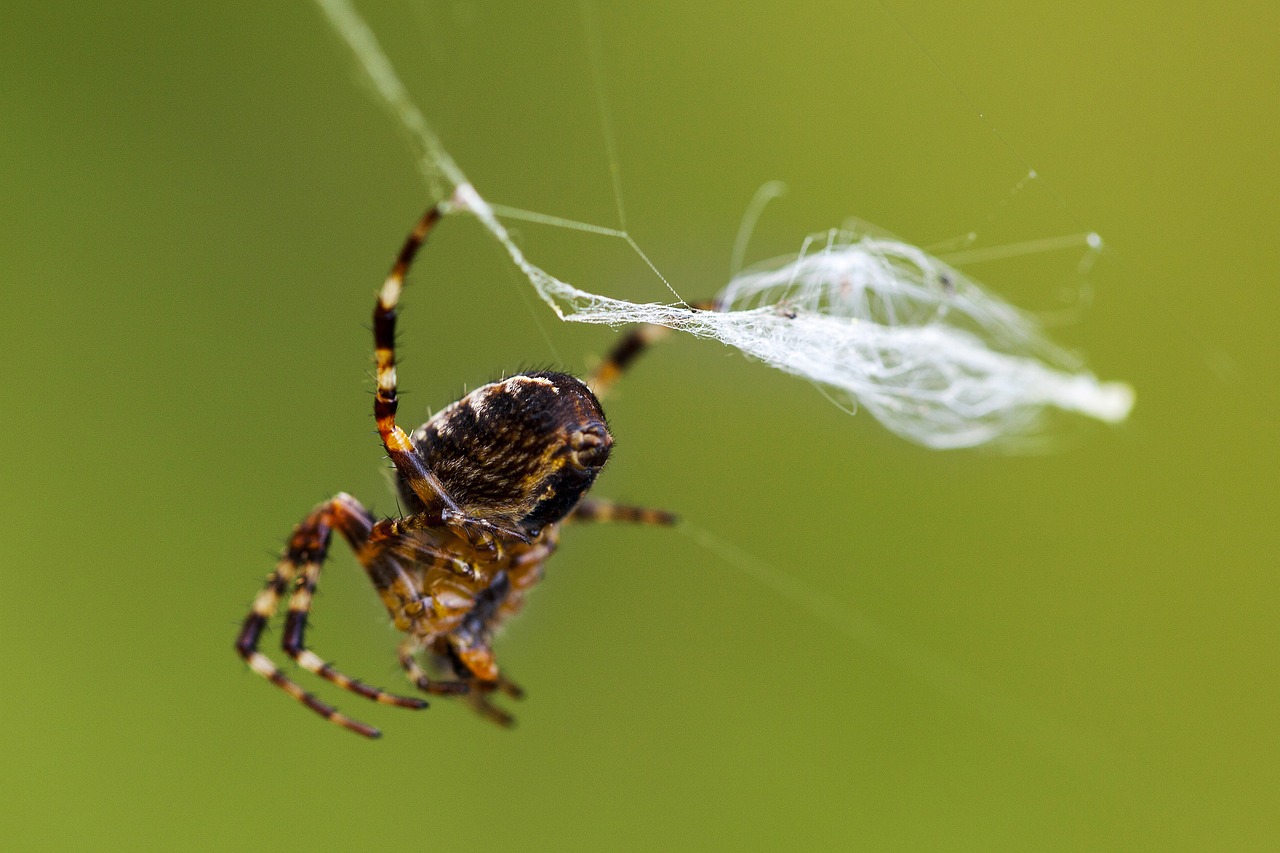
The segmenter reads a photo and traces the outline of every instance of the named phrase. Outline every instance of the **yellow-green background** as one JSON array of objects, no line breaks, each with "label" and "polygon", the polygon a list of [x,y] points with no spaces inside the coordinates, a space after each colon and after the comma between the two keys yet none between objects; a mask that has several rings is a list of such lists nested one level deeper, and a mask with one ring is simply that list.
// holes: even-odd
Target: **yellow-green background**
[{"label": "yellow-green background", "polygon": [[[231,651],[238,623],[283,537],[309,507],[340,488],[392,512],[369,410],[370,298],[403,233],[428,200],[399,131],[359,87],[346,52],[308,4],[6,4],[0,45],[0,428],[4,533],[0,540],[0,845],[8,849],[609,849],[1264,850],[1280,844],[1277,658],[1277,308],[1280,82],[1274,6],[1262,2],[1183,11],[1158,3],[886,3],[870,3],[599,3],[601,51],[630,230],[686,297],[706,296],[724,280],[738,219],[758,184],[780,177],[791,191],[765,213],[748,257],[793,252],[803,236],[855,214],[923,245],[977,228],[984,246],[1097,228],[1112,250],[1082,284],[1064,254],[971,268],[1017,303],[1056,312],[1093,295],[1089,312],[1055,332],[1106,377],[1133,382],[1139,403],[1128,425],[1073,433],[1056,455],[1022,457],[926,452],[893,437],[866,415],[846,417],[807,386],[706,342],[678,339],[645,360],[609,407],[619,446],[599,493],[669,507],[749,557],[727,562],[680,532],[605,527],[570,531],[529,609],[498,644],[505,667],[530,690],[515,731],[499,731],[445,700],[417,715],[320,691],[387,732],[373,744],[326,725],[248,672]],[[617,225],[588,49],[577,4],[366,3],[373,24],[464,170],[494,200],[612,226]],[[401,407],[411,421],[504,370],[551,363],[579,370],[612,339],[609,330],[559,325],[471,221],[445,222],[405,297]],[[338,552],[322,583],[313,646],[372,681],[398,686],[393,634],[351,556]],[[594,291],[657,300],[665,291],[620,242],[521,226],[534,260]],[[751,577],[749,558],[801,583],[800,602]],[[1029,164],[1045,179],[1010,196]]]}]

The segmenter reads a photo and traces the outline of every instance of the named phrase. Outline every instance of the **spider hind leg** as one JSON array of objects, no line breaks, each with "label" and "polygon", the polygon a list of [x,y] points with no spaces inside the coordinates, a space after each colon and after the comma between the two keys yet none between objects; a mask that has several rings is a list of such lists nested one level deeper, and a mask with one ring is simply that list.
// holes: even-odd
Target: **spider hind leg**
[{"label": "spider hind leg", "polygon": [[374,738],[381,736],[376,728],[346,716],[304,689],[286,675],[268,656],[257,649],[261,636],[290,586],[294,587],[289,600],[282,641],[282,650],[301,667],[342,688],[379,703],[414,709],[426,708],[428,703],[423,699],[392,694],[345,675],[305,646],[305,628],[323,563],[327,556],[332,530],[336,527],[359,554],[374,521],[367,511],[350,495],[340,494],[315,509],[295,529],[276,568],[256,597],[236,642],[236,650],[252,670],[280,688],[302,704],[334,723],[364,736]]}]

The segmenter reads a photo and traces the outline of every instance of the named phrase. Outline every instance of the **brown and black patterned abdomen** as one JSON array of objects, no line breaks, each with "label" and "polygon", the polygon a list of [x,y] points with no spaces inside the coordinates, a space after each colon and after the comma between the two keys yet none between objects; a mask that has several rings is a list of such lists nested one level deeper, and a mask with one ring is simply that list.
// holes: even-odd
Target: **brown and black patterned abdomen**
[{"label": "brown and black patterned abdomen", "polygon": [[[563,373],[537,371],[482,386],[440,412],[411,435],[415,445],[452,500],[470,517],[519,525],[531,533],[566,516],[592,484],[608,458],[612,442],[598,400],[580,380]],[[421,503],[402,480],[399,489],[409,511],[417,510]]]}]

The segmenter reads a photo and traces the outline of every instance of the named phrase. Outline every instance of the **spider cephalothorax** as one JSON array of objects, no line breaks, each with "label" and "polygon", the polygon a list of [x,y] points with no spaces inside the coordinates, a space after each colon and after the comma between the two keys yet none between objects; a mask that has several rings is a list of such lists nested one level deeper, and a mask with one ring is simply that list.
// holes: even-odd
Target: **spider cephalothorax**
[{"label": "spider cephalothorax", "polygon": [[[236,650],[255,671],[322,716],[357,733],[377,738],[378,730],[342,714],[295,683],[257,648],[262,632],[288,593],[282,648],[301,667],[341,687],[386,705],[426,708],[426,700],[387,693],[342,674],[304,645],[306,621],[333,530],[349,542],[398,630],[405,634],[397,655],[410,680],[426,694],[464,696],[478,712],[505,726],[513,719],[488,699],[496,689],[516,698],[523,692],[499,671],[490,643],[501,622],[519,611],[529,590],[541,579],[545,563],[556,548],[563,521],[626,521],[670,525],[675,518],[667,512],[583,499],[610,455],[613,442],[596,394],[606,392],[633,358],[660,333],[643,326],[626,337],[586,382],[564,373],[543,371],[520,374],[477,388],[407,435],[396,423],[395,321],[403,280],[418,249],[441,216],[440,206],[429,209],[410,234],[380,292],[373,315],[377,375],[374,411],[382,443],[396,470],[397,489],[405,516],[377,520],[352,497],[343,493],[315,508],[295,529],[276,568],[257,597],[237,639]],[[445,678],[431,676],[417,658],[425,651]]]}]

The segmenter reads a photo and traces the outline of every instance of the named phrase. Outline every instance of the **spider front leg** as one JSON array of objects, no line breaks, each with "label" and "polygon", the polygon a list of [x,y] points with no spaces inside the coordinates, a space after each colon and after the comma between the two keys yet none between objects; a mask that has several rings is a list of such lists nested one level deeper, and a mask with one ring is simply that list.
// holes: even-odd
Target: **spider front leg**
[{"label": "spider front leg", "polygon": [[489,697],[497,690],[516,700],[524,698],[524,689],[499,672],[487,640],[471,637],[466,627],[443,639],[433,648],[438,657],[469,685],[465,700],[472,710],[501,727],[509,728],[515,725],[515,717],[493,703]]},{"label": "spider front leg", "polygon": [[[409,679],[420,689],[430,694],[464,696],[471,707],[487,719],[507,728],[514,724],[514,717],[496,706],[485,695],[497,689],[513,699],[523,699],[524,689],[500,673],[494,681],[480,681],[473,677],[452,681],[433,679],[418,661],[416,655],[421,649],[420,644],[414,638],[408,638],[399,646],[399,660]],[[453,651],[444,656],[458,676],[472,676],[466,665]]]},{"label": "spider front leg", "polygon": [[[514,727],[516,721],[515,717],[492,702],[488,697],[485,692],[473,691],[466,699],[472,710],[491,722],[504,728]],[[520,693],[516,698],[524,694]]]},{"label": "spider front leg", "polygon": [[254,671],[282,689],[302,704],[329,720],[359,734],[373,738],[381,736],[377,729],[342,714],[289,679],[271,659],[257,649],[261,635],[288,588],[294,586],[289,602],[282,643],[283,650],[303,668],[345,689],[380,703],[416,709],[428,707],[423,699],[398,696],[367,685],[340,672],[305,646],[305,628],[323,562],[327,555],[332,531],[336,526],[358,554],[362,551],[373,526],[373,520],[360,504],[348,495],[341,494],[316,508],[295,530],[276,569],[256,598],[237,639],[236,650]]},{"label": "spider front leg", "polygon": [[[408,638],[400,645],[399,656],[402,665],[411,680],[421,689],[430,693],[462,695],[471,708],[495,723],[507,727],[514,725],[514,717],[496,706],[489,699],[490,694],[499,691],[514,699],[522,699],[525,691],[500,671],[491,646],[491,626],[512,593],[512,585],[509,575],[501,570],[492,579],[489,585],[477,595],[462,619],[448,631],[431,638]],[[452,671],[457,681],[432,680],[415,655],[424,649],[429,651],[436,662]]]},{"label": "spider front leg", "polygon": [[471,682],[462,680],[448,681],[433,679],[417,660],[416,655],[421,649],[419,641],[411,637],[403,641],[398,648],[398,658],[409,679],[421,690],[429,694],[438,695],[458,695],[468,693],[472,687]]}]

